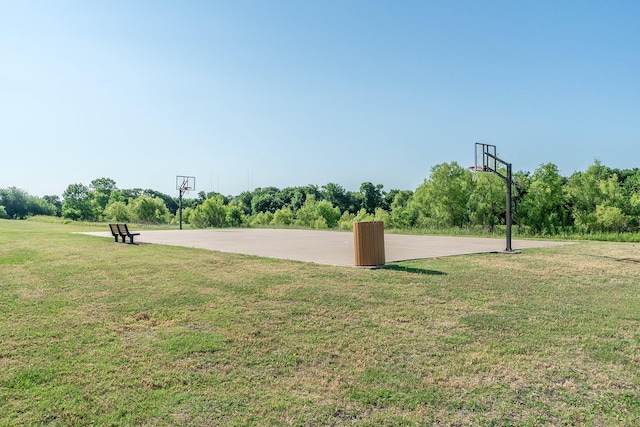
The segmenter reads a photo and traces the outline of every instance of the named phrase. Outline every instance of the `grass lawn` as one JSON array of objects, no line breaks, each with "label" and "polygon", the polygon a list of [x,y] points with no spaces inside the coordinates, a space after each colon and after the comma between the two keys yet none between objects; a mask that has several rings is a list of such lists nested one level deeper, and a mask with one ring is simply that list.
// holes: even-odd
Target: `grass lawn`
[{"label": "grass lawn", "polygon": [[453,257],[401,263],[382,270],[342,268],[167,246],[114,244],[112,239],[73,234],[83,226],[0,220],[0,425],[131,425],[308,426],[343,425],[375,426],[450,425],[640,425],[640,243],[583,242],[509,255],[491,254]]}]

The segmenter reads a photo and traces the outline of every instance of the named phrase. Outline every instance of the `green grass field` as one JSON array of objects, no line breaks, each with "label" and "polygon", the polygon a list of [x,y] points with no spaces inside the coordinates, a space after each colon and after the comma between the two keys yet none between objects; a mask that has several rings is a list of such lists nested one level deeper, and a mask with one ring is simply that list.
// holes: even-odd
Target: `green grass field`
[{"label": "green grass field", "polygon": [[330,425],[388,426],[439,425],[624,425],[640,425],[640,243],[583,242],[511,255],[489,254],[404,262],[382,270],[340,268],[167,246],[114,244],[112,240],[70,233],[91,228],[75,225],[1,220],[0,229],[0,425],[101,425],[325,426]]}]

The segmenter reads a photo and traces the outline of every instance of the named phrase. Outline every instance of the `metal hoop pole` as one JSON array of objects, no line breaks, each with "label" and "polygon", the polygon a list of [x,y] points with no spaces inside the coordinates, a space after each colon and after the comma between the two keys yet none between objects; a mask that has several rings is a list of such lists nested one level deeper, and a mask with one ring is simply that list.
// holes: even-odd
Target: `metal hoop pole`
[{"label": "metal hoop pole", "polygon": [[513,252],[512,245],[512,166],[509,162],[505,165],[507,166],[506,193],[506,252]]}]

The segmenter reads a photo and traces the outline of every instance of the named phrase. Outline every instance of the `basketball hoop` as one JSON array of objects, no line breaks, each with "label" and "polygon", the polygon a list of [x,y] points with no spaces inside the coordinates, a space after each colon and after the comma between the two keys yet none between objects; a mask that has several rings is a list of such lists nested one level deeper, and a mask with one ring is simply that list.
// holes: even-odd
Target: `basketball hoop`
[{"label": "basketball hoop", "polygon": [[[475,143],[475,160],[476,166],[472,166],[468,169],[472,169],[478,172],[490,172],[498,176],[504,180],[506,184],[506,213],[505,217],[506,233],[506,246],[505,253],[517,253],[512,248],[512,188],[513,184],[512,169],[512,164],[500,159],[497,155],[497,150],[495,145],[480,143]],[[501,171],[506,168],[505,174]],[[474,174],[474,178],[478,175]]]},{"label": "basketball hoop", "polygon": [[182,202],[183,196],[186,192],[191,191],[195,189],[195,177],[191,176],[176,176],[176,189],[179,193],[179,206],[178,211],[179,209],[180,225],[180,230],[182,230]]}]

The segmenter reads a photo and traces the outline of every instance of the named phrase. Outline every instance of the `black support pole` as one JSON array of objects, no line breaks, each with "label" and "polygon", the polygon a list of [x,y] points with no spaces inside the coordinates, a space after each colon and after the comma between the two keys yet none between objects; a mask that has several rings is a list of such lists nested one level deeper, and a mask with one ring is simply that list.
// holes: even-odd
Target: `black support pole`
[{"label": "black support pole", "polygon": [[506,187],[506,247],[505,252],[513,252],[512,245],[512,166],[509,162],[505,165],[507,166]]},{"label": "black support pole", "polygon": [[183,190],[182,187],[179,191],[179,229],[181,230],[183,229],[182,224],[182,202],[183,194]]}]

